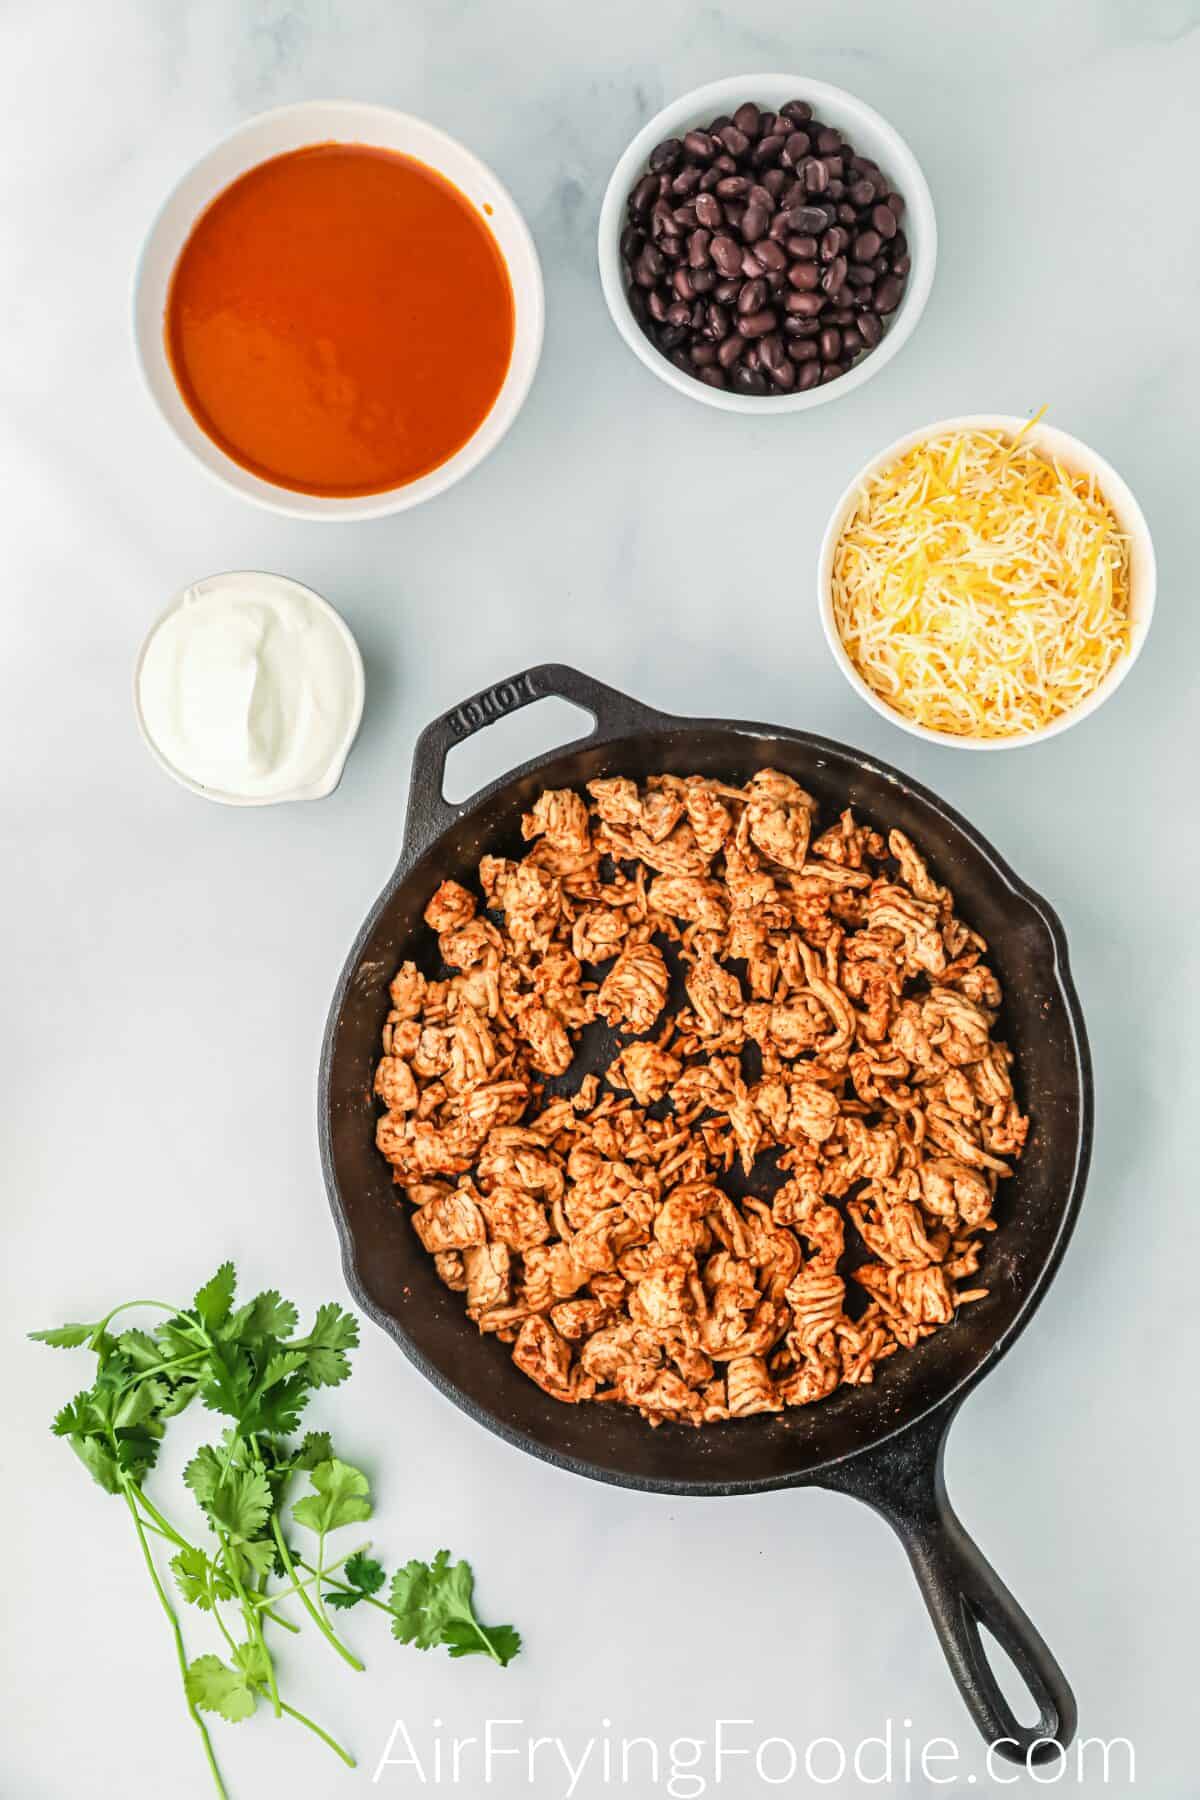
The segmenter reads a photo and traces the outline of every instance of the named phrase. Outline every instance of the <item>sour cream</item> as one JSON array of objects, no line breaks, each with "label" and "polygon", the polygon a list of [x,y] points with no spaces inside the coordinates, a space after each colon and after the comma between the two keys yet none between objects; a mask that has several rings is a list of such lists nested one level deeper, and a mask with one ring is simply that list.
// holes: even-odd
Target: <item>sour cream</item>
[{"label": "sour cream", "polygon": [[361,718],[364,685],[361,657],[348,628],[329,604],[303,585],[270,573],[240,572],[209,577],[183,591],[152,631],[139,658],[135,683],[139,723],[152,750],[171,774],[205,796],[236,805],[322,797],[336,786]]}]

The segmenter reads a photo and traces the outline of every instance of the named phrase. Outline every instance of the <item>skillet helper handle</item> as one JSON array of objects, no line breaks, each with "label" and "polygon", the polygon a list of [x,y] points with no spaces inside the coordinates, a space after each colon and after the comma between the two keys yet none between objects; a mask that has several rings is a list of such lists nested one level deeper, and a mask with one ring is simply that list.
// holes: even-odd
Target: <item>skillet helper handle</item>
[{"label": "skillet helper handle", "polygon": [[411,861],[421,854],[459,817],[466,806],[454,806],[443,797],[446,759],[452,747],[507,715],[544,698],[562,698],[592,714],[594,725],[587,738],[608,739],[633,733],[649,724],[660,723],[664,715],[568,665],[545,663],[516,674],[472,696],[434,720],[419,735],[414,751],[405,834],[405,858]]},{"label": "skillet helper handle", "polygon": [[[871,1456],[856,1457],[828,1483],[869,1503],[888,1520],[904,1545],[948,1664],[973,1720],[998,1757],[1025,1766],[1052,1761],[1075,1736],[1078,1706],[1064,1673],[1035,1626],[963,1527],[948,1498],[943,1471],[945,1439],[957,1407],[935,1413]],[[985,1626],[1013,1662],[1039,1711],[1036,1724],[1020,1724],[991,1667],[981,1629]]]}]

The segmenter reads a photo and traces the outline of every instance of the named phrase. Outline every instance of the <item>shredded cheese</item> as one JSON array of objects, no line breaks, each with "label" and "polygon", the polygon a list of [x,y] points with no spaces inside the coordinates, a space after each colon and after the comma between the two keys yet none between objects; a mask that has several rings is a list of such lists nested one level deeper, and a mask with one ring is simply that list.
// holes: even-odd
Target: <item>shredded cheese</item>
[{"label": "shredded cheese", "polygon": [[1095,690],[1129,645],[1129,542],[1091,476],[1072,474],[1017,437],[974,429],[925,440],[869,481],[841,534],[833,558],[832,603],[839,636],[856,670],[883,701],[923,726],[957,735],[993,738],[1020,735],[1052,722]]}]

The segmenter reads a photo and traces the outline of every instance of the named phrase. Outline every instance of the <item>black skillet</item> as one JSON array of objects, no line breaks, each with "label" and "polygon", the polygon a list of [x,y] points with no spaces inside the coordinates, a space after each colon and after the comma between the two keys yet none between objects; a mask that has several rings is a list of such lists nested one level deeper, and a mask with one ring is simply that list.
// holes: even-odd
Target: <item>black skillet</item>
[{"label": "black skillet", "polygon": [[[814,1484],[849,1494],[873,1506],[895,1528],[907,1551],[955,1680],[979,1729],[1011,1761],[1048,1761],[1074,1735],[1077,1707],[1064,1675],[1036,1629],[964,1530],[947,1498],[942,1471],[945,1436],[961,1403],[1026,1326],[1057,1269],[1081,1203],[1090,1151],[1093,1103],[1088,1047],[1059,920],[970,825],[928,790],[858,751],[805,733],[760,724],[667,717],[564,665],[542,665],[500,683],[432,723],[417,741],[400,863],[358,936],[337,986],[323,1044],[319,1100],[322,1161],[349,1285],[360,1306],[393,1336],[421,1371],[472,1418],[517,1446],[573,1473],[638,1489],[682,1495],[723,1496]],[[435,887],[450,876],[469,883],[482,853],[521,854],[520,817],[543,787],[579,786],[601,775],[699,774],[739,782],[764,765],[782,769],[815,795],[827,820],[847,805],[878,827],[899,826],[915,840],[969,922],[983,933],[1005,992],[1004,1034],[1016,1053],[1021,1095],[1034,1124],[1028,1149],[1002,1193],[1001,1228],[990,1240],[979,1281],[992,1290],[948,1328],[880,1366],[874,1385],[839,1391],[817,1406],[706,1427],[648,1426],[635,1414],[610,1406],[568,1406],[550,1399],[515,1369],[505,1345],[477,1333],[398,1209],[390,1169],[375,1148],[372,1084],[391,975],[406,956],[433,973],[437,951],[421,915]],[[532,760],[457,807],[443,799],[444,762],[451,746],[511,711],[549,695],[563,697],[594,715],[591,735]],[[1019,1724],[987,1660],[981,1625],[1005,1648],[1039,1708],[1036,1725]]]}]

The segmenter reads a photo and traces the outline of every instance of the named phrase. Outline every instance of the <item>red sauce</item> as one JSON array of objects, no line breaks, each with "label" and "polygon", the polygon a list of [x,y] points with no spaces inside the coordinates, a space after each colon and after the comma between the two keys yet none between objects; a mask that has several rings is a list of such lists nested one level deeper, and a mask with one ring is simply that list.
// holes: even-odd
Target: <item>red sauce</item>
[{"label": "red sauce", "polygon": [[489,228],[463,194],[431,168],[403,155],[358,145],[329,143],[297,150],[256,166],[217,196],[192,229],[172,276],[165,317],[166,348],[180,392],[198,424],[233,460],[275,485],[315,495],[366,496],[407,484],[441,465],[470,439],[490,410],[506,376],[513,346],[514,305],[507,267]]}]

